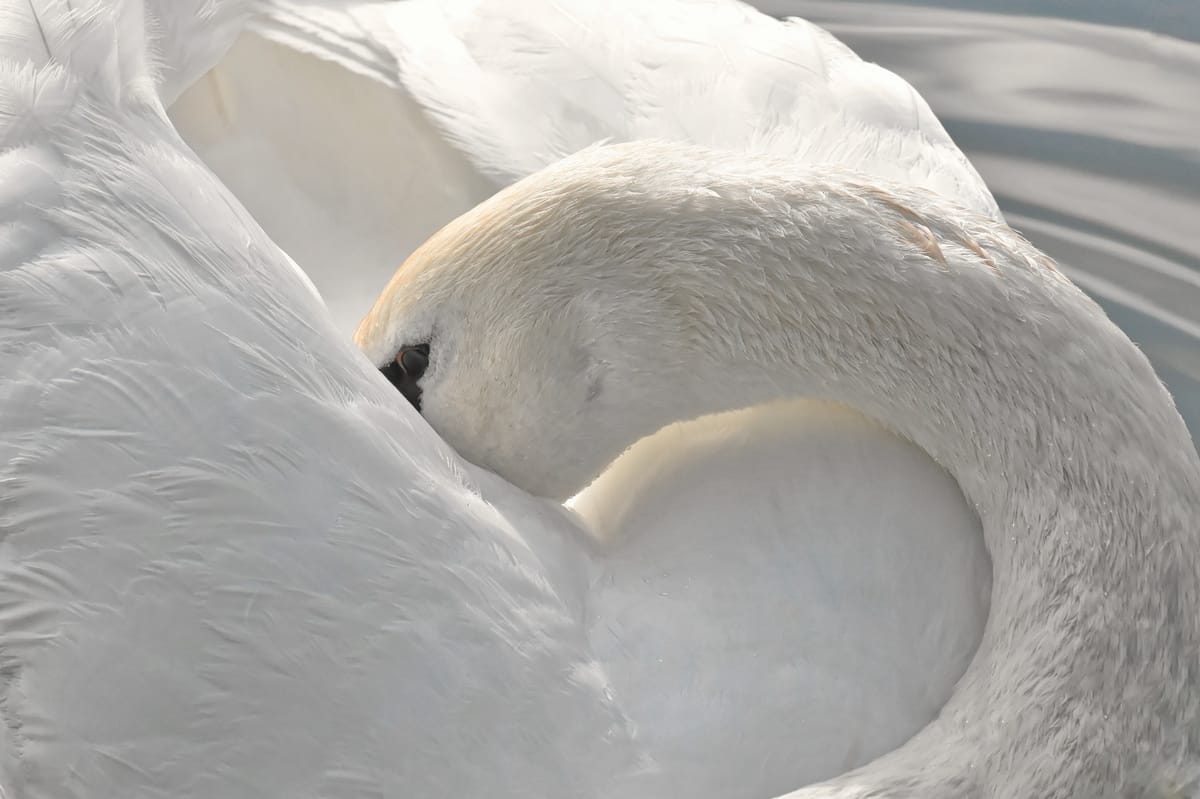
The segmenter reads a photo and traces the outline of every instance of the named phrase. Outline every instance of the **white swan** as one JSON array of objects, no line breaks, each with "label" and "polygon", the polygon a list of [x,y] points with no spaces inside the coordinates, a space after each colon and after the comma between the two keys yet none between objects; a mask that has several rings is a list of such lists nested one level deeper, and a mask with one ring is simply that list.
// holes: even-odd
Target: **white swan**
[{"label": "white swan", "polygon": [[[857,174],[799,168],[782,161],[670,144],[634,144],[584,150],[506,190],[438,233],[403,265],[356,335],[361,347],[387,372],[398,357],[409,373],[394,380],[455,449],[537,495],[565,496],[584,485],[628,444],[671,421],[801,394],[845,401],[921,445],[950,470],[980,514],[996,571],[989,626],[974,661],[939,718],[901,749],[855,772],[794,796],[1167,796],[1195,789],[1200,767],[1200,557],[1200,460],[1167,392],[1140,351],[1042,254],[1001,225],[916,189],[876,184]],[[426,347],[428,357],[406,357],[414,345]]]},{"label": "white swan", "polygon": [[[862,61],[828,34],[803,20],[779,22],[736,2],[657,2],[294,3],[273,1],[225,59],[172,107],[172,117],[189,143],[312,277],[341,327],[359,320],[398,263],[434,230],[505,184],[599,139],[661,136],[783,155],[799,163],[832,163],[942,191],[986,214],[999,215],[987,189],[916,92],[892,73]],[[845,770],[901,743],[937,713],[978,642],[986,612],[989,568],[975,518],[954,485],[925,454],[855,414],[810,403],[693,422],[646,439],[572,503],[594,535],[627,539],[618,550],[594,561],[588,600],[590,641],[654,761],[676,791],[762,796]],[[785,726],[806,729],[803,746],[776,732]]]},{"label": "white swan", "polygon": [[554,508],[528,498],[458,460],[348,346],[341,343],[297,270],[198,162],[167,123],[161,104],[207,66],[234,31],[239,5],[204,2],[103,3],[0,2],[0,203],[7,224],[0,243],[0,652],[3,656],[0,786],[7,796],[72,797],[638,795],[650,763],[585,637],[580,578],[587,567]]}]

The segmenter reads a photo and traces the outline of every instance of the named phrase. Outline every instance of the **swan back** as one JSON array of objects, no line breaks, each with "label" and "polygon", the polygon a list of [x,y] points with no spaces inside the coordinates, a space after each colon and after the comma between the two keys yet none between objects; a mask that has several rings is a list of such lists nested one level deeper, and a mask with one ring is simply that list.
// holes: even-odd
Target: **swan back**
[{"label": "swan back", "polygon": [[179,100],[171,114],[184,137],[275,239],[312,276],[341,328],[350,331],[402,259],[442,225],[509,183],[595,142],[659,138],[776,155],[800,163],[845,165],[882,178],[931,188],[985,214],[1000,217],[989,190],[914,89],[894,73],[861,60],[825,31],[802,20],[776,21],[735,0],[595,3],[540,0],[364,3],[353,0],[269,0],[227,58]]},{"label": "swan back", "polygon": [[655,139],[689,142],[725,150],[761,152],[811,163],[844,164],[879,177],[926,186],[979,211],[998,217],[997,207],[978,176],[919,94],[896,74],[861,59],[826,31],[798,17],[781,22],[737,1],[639,3],[628,0],[602,6],[580,0],[550,3],[530,0],[515,3],[495,1],[456,4],[410,3],[386,11],[392,24],[380,27],[380,39],[396,57],[401,82],[483,171],[505,185],[597,141]]}]

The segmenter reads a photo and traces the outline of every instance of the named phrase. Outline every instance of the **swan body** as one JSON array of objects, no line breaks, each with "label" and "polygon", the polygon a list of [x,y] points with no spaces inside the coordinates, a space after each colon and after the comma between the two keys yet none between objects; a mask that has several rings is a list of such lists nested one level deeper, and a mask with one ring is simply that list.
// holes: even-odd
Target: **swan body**
[{"label": "swan body", "polygon": [[[592,592],[593,575],[614,572],[631,549],[597,562],[569,515],[461,459],[343,342],[300,271],[197,159],[169,124],[162,107],[214,60],[236,32],[245,7],[233,2],[70,3],[0,2],[0,133],[6,227],[0,252],[0,547],[1,787],[6,795],[35,797],[468,796],[655,796],[671,783],[669,765],[628,713],[612,637],[590,625],[597,608],[619,617],[628,593]],[[1131,738],[1113,734],[1095,749],[1155,768],[1143,784],[1172,791],[1191,754],[1168,711],[1188,712],[1191,682],[1164,679],[1162,729],[1145,737],[1149,756],[1120,747]],[[1135,454],[1157,448],[1163,437],[1134,435],[1163,418],[1162,396],[1152,396],[1123,439]],[[1136,563],[1188,607],[1160,560],[1195,551],[1189,538]],[[1171,674],[1178,641],[1191,634],[1185,622],[1160,625],[1162,660],[1143,672]],[[872,756],[880,738],[856,752],[823,753],[828,774]],[[867,442],[864,463],[876,451],[861,416],[825,419]],[[651,493],[604,511],[636,518],[664,495]],[[640,630],[684,626],[658,602]],[[952,746],[937,761],[942,775],[969,761]],[[799,597],[822,598],[825,585],[811,579],[793,587]],[[862,795],[844,782],[810,789],[818,795]],[[907,772],[884,765],[898,775],[884,791],[903,796]],[[775,733],[785,739],[812,720],[795,718]],[[686,587],[675,574],[653,576],[671,591]],[[660,529],[647,522],[643,542],[660,546]],[[792,612],[797,640],[805,641],[804,614]],[[777,759],[794,753],[786,741],[771,741]],[[959,578],[967,595],[979,589],[966,573]],[[743,771],[744,796],[760,788]],[[687,780],[703,785],[695,759]]]},{"label": "swan body", "polygon": [[[638,442],[571,504],[589,528],[621,532],[591,558],[585,623],[591,647],[656,769],[642,778],[649,796],[776,797],[800,785],[835,776],[893,749],[936,716],[975,650],[988,608],[990,562],[978,552],[977,520],[961,501],[958,486],[924,454],[845,407],[801,400],[683,422]],[[924,507],[913,502],[914,495],[932,500]]]},{"label": "swan body", "polygon": [[[1164,795],[1192,789],[1200,762],[1197,600],[1200,592],[1200,462],[1171,399],[1142,354],[1046,257],[1001,225],[917,189],[871,183],[861,176],[662,142],[587,149],[515,185],[440,231],[400,269],[355,336],[375,364],[386,364],[405,344],[428,342],[431,362],[422,380],[422,414],[458,452],[534,493],[563,497],[588,482],[624,447],[670,421],[796,395],[844,401],[918,444],[945,465],[979,513],[995,571],[989,624],[976,657],[938,718],[906,745],[863,768],[795,796],[1079,796]],[[679,367],[705,361],[706,371]]]}]

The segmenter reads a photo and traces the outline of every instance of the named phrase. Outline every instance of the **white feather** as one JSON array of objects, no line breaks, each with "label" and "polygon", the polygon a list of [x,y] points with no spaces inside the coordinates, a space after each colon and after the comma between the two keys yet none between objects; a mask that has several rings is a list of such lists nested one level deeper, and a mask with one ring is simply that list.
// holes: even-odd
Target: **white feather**
[{"label": "white feather", "polygon": [[896,75],[861,60],[828,33],[800,19],[781,22],[731,0],[594,3],[539,0],[481,0],[381,2],[269,0],[228,57],[176,103],[171,114],[187,140],[273,237],[312,277],[340,327],[351,330],[402,259],[438,228],[506,184],[596,141],[665,138],[783,156],[805,163],[850,165],[872,176],[925,186],[998,218],[1000,213],[987,188],[916,91]]},{"label": "white feather", "polygon": [[[35,799],[487,795],[531,785],[548,795],[591,793],[641,766],[626,722],[601,681],[571,676],[594,672],[571,583],[561,581],[573,559],[530,544],[564,522],[507,491],[494,502],[482,498],[457,458],[341,338],[290,263],[173,132],[156,98],[123,90],[131,84],[154,86],[145,29],[191,30],[193,8],[162,5],[144,18],[132,2],[94,7],[112,35],[105,50],[87,18],[50,2],[0,4],[7,41],[52,32],[49,48],[11,47],[0,54],[0,173],[20,182],[4,182],[6,229],[0,271],[0,626],[3,795]],[[202,70],[207,63],[176,63],[164,55],[173,75]],[[110,65],[142,63],[143,73]]]}]

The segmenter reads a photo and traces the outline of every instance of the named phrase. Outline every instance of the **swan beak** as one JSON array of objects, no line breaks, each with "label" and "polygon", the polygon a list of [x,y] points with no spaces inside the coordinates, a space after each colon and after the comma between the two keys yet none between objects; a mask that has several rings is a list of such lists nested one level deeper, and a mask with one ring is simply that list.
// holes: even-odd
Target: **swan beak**
[{"label": "swan beak", "polygon": [[421,389],[417,382],[395,361],[391,361],[379,370],[388,380],[414,407],[419,413],[421,409]]}]

